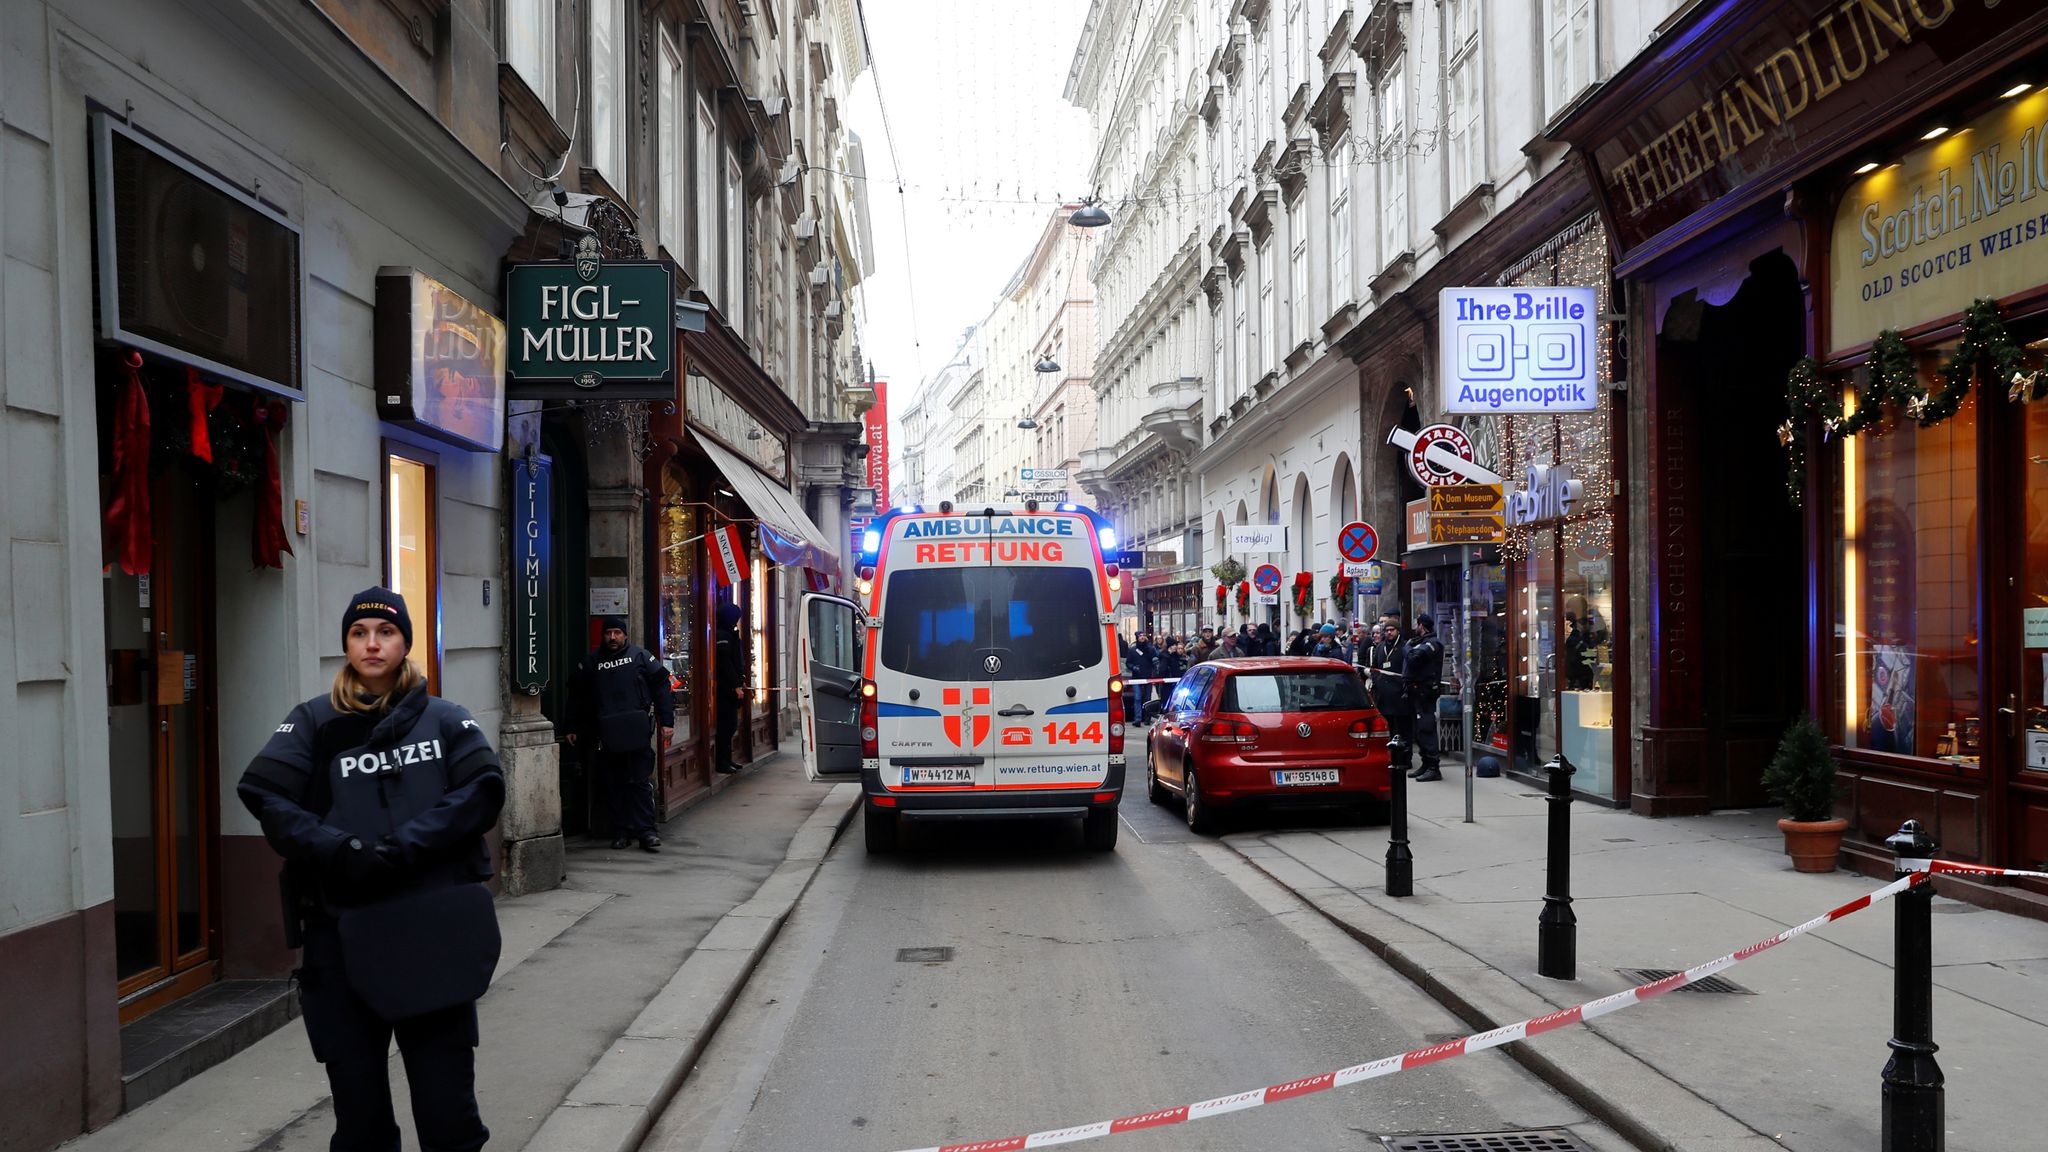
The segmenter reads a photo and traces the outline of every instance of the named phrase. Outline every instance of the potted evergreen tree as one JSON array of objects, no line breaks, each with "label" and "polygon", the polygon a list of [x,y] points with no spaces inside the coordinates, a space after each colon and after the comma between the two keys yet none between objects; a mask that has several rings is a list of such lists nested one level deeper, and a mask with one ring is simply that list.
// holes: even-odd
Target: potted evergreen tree
[{"label": "potted evergreen tree", "polygon": [[1822,873],[1835,871],[1840,844],[1848,822],[1833,815],[1837,790],[1835,768],[1823,733],[1812,715],[1804,715],[1788,728],[1761,779],[1768,794],[1786,810],[1787,816],[1778,822],[1785,839],[1786,851],[1798,871]]}]

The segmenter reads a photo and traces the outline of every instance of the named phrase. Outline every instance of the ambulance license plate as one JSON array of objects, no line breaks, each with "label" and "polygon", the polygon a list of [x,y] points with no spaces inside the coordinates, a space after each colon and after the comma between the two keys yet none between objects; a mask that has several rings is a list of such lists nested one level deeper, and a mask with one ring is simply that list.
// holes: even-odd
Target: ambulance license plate
[{"label": "ambulance license plate", "polygon": [[968,766],[949,766],[945,767],[908,767],[903,770],[903,783],[907,785],[928,784],[972,784],[974,780],[974,769]]},{"label": "ambulance license plate", "polygon": [[1336,784],[1341,781],[1338,769],[1312,769],[1310,770],[1280,770],[1275,772],[1276,784],[1286,786]]}]

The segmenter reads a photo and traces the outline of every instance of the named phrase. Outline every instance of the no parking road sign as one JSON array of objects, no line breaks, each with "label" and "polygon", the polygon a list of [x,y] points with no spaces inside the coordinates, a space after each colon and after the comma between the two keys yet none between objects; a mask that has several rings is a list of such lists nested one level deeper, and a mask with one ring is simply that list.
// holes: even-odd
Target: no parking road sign
[{"label": "no parking road sign", "polygon": [[1377,532],[1370,524],[1363,522],[1352,522],[1343,526],[1339,533],[1337,544],[1340,555],[1348,562],[1361,564],[1372,560],[1376,554],[1379,538]]},{"label": "no parking road sign", "polygon": [[1260,593],[1269,594],[1277,593],[1281,583],[1281,572],[1276,566],[1269,564],[1259,566],[1253,577],[1254,586]]}]

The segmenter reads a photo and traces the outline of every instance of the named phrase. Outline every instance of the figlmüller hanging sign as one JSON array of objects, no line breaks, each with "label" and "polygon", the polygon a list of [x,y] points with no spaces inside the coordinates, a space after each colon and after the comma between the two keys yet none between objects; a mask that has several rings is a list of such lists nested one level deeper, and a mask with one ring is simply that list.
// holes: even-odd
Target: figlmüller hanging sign
[{"label": "figlm\u00fcller hanging sign", "polygon": [[1593,288],[1562,286],[1518,288],[1471,287],[1441,289],[1439,323],[1443,410],[1448,413],[1559,413],[1597,410],[1599,373],[1594,362],[1597,297]]},{"label": "figlm\u00fcller hanging sign", "polygon": [[670,261],[602,260],[592,237],[585,237],[574,260],[511,265],[507,275],[507,395],[512,399],[675,400],[676,329],[675,272]]}]

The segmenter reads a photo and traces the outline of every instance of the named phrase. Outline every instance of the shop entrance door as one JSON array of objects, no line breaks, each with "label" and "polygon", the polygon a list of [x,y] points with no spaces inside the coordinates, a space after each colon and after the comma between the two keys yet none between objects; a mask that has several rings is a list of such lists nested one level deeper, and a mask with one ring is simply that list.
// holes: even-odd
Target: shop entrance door
[{"label": "shop entrance door", "polygon": [[1775,432],[1784,415],[1784,380],[1803,350],[1803,304],[1795,266],[1782,252],[1773,252],[1752,263],[1749,276],[1730,301],[1700,310],[1696,342],[1680,353],[1699,469],[1692,482],[1701,533],[1701,555],[1713,559],[1699,568],[1702,601],[1702,699],[1709,803],[1715,808],[1769,806],[1760,777],[1786,727],[1801,712],[1806,669],[1805,564],[1800,516],[1786,494],[1784,454]]},{"label": "shop entrance door", "polygon": [[[2003,844],[1990,847],[1986,857],[1997,865],[2033,869],[2048,858],[2048,403],[2016,404],[1980,384],[1980,404],[2004,409],[2008,417],[1987,419],[1984,426],[2004,431],[1990,436],[1992,486],[1986,493],[1995,515],[2008,516],[2013,551],[2004,563],[1992,562],[1989,571],[2017,573],[2007,589],[1991,588],[1994,619],[1989,656],[1993,663],[1982,733],[1962,731],[1965,747],[1982,742],[1994,787],[2003,780],[2003,802],[1993,807],[1994,820],[2003,808]],[[2036,891],[2048,891],[2048,884],[2024,880],[2015,882]],[[2048,351],[2048,342],[2037,342],[2028,349],[2035,357]]]},{"label": "shop entrance door", "polygon": [[125,1023],[219,978],[219,940],[215,878],[218,856],[218,784],[213,690],[214,500],[177,467],[152,476],[153,561],[148,575],[130,575],[116,566],[103,581],[114,871],[116,957],[121,1021]]}]

